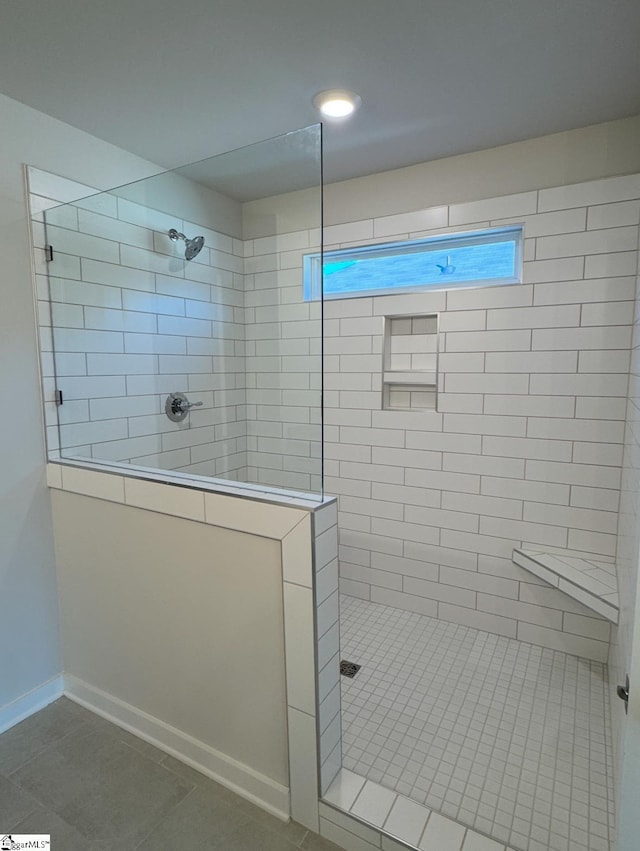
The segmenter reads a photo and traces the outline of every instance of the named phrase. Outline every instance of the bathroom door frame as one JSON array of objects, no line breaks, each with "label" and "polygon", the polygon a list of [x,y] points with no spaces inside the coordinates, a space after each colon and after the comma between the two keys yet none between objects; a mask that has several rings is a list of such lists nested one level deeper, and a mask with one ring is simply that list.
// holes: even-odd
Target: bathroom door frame
[{"label": "bathroom door frame", "polygon": [[635,602],[635,608],[633,614],[629,670],[630,687],[628,705],[628,713],[624,719],[621,741],[621,776],[617,820],[617,851],[637,851],[640,834],[640,808],[638,804],[638,790],[640,790],[640,598],[640,568],[636,572],[637,580]]}]

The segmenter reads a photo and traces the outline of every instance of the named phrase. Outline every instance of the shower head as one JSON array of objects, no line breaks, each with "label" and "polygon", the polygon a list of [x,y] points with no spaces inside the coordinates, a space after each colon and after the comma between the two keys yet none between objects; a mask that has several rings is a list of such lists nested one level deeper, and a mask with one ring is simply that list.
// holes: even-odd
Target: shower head
[{"label": "shower head", "polygon": [[175,229],[171,229],[168,234],[170,239],[173,241],[182,240],[185,242],[185,259],[189,261],[195,258],[203,248],[205,240],[203,236],[198,236],[194,238],[190,239]]},{"label": "shower head", "polygon": [[203,248],[205,240],[203,236],[198,236],[194,238],[185,240],[186,245],[185,250],[185,259],[189,261],[195,258]]}]

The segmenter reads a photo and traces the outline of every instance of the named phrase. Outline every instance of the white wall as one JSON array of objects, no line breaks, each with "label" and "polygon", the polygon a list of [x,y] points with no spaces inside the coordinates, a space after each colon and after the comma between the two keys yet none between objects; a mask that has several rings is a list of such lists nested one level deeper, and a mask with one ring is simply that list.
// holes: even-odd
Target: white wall
[{"label": "white wall", "polygon": [[[638,806],[638,790],[640,783],[640,690],[636,687],[640,679],[640,645],[638,624],[640,624],[640,595],[638,587],[639,572],[636,562],[635,569],[636,588],[632,589],[627,586],[635,605],[630,605],[624,621],[633,621],[633,629],[629,630],[628,637],[632,644],[624,649],[630,654],[623,661],[630,678],[630,687],[628,709],[628,715],[624,715],[622,708],[623,704],[617,697],[612,695],[612,700],[618,705],[614,707],[614,736],[616,796],[616,818],[617,840],[616,848],[620,851],[635,851],[638,845],[638,837],[640,830],[640,810]],[[636,495],[639,489],[636,483],[633,487]],[[621,680],[614,680],[612,684],[615,688],[616,682],[625,682]],[[614,675],[619,672],[614,668]],[[624,673],[624,667],[619,673]]]},{"label": "white wall", "polygon": [[[327,185],[325,189],[324,226],[406,212],[444,204],[458,203],[591,180],[640,171],[640,116],[609,122],[453,157],[448,157],[404,168]],[[244,239],[273,235],[276,221],[279,234],[317,226],[312,199],[314,192],[307,190],[248,203],[243,206]]]},{"label": "white wall", "polygon": [[[636,642],[640,626],[634,623],[637,603],[636,596],[639,574],[640,542],[640,315],[640,275],[636,282],[636,305],[632,341],[621,488],[616,560],[620,601],[620,617],[618,626],[613,629],[609,659],[612,707],[614,752],[616,767],[616,784],[620,781],[625,720],[624,707],[615,692],[615,686],[625,682],[625,676],[631,673],[633,635],[636,630]],[[637,715],[637,703],[633,709]],[[637,716],[631,723],[637,724]]]},{"label": "white wall", "polygon": [[3,601],[3,639],[0,645],[0,707],[5,707],[57,675],[61,666],[58,633],[58,613],[49,497],[44,481],[44,455],[41,400],[39,389],[34,304],[30,262],[28,222],[22,166],[27,163],[61,174],[71,174],[89,184],[104,188],[153,173],[158,170],[141,159],[0,95],[0,228],[0,251],[3,283],[0,289],[0,396],[15,401],[13,412],[3,417],[0,446],[0,597]]},{"label": "white wall", "polygon": [[[337,655],[337,516],[335,500],[316,502],[280,494],[252,501],[237,496],[68,465],[48,464],[47,477],[53,494],[65,665],[64,693],[274,813],[318,831],[317,777],[322,757],[322,777],[328,783],[339,768],[339,695]],[[322,673],[316,677],[316,637],[321,637],[317,646]]]},{"label": "white wall", "polygon": [[55,533],[62,618],[62,639],[66,674],[162,722],[282,786],[288,787],[288,769],[281,548],[279,542],[194,521],[54,490]]}]

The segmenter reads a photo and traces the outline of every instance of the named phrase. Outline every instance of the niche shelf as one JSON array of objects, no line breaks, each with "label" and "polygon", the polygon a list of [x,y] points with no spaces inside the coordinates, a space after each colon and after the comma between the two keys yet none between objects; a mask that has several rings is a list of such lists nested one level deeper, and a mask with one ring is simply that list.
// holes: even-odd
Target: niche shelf
[{"label": "niche shelf", "polygon": [[614,623],[618,623],[619,609],[619,601],[616,570],[616,565],[586,558],[582,555],[568,550],[562,554],[533,550],[515,548],[513,552],[512,559],[514,563],[567,594],[571,597]]},{"label": "niche shelf", "polygon": [[433,314],[419,315],[391,316],[385,317],[383,356],[382,397],[382,408],[386,410],[412,411],[437,410],[438,342],[438,314]]}]

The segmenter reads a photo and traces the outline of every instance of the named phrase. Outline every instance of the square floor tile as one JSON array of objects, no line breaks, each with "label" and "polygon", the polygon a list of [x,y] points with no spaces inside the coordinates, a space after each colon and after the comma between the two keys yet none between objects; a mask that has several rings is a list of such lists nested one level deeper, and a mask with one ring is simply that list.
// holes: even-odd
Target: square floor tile
[{"label": "square floor tile", "polygon": [[[607,673],[605,665],[437,619],[345,596],[341,601],[341,654],[363,665],[356,680],[342,683],[344,766],[439,812],[488,833],[518,851],[533,851],[528,846],[547,835],[550,847],[573,843],[570,851],[588,851],[589,812],[602,812],[603,833],[591,834],[591,841],[605,837],[610,817],[603,802],[611,801],[612,769]],[[388,756],[392,751],[406,760],[403,764]]]}]

